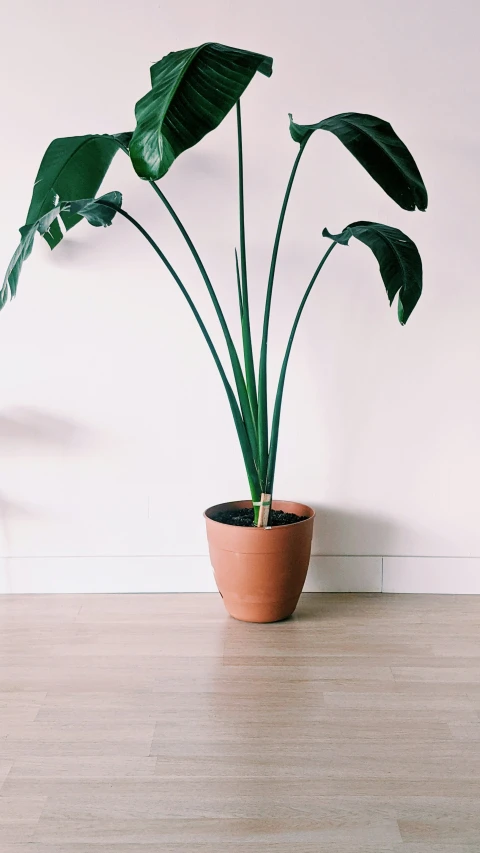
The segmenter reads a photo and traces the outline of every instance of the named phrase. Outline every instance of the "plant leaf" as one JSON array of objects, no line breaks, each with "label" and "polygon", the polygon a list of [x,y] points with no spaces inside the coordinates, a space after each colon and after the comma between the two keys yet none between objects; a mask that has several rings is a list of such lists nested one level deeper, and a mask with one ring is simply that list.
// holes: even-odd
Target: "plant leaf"
[{"label": "plant leaf", "polygon": [[208,133],[217,127],[239,99],[257,71],[267,76],[272,74],[272,59],[263,55],[214,43],[207,43],[198,47],[170,53],[151,67],[152,89],[137,102],[135,109],[137,124],[130,145],[130,155],[137,174],[143,179],[156,180],[164,176],[176,158],[183,152],[197,143]]},{"label": "plant leaf", "polygon": [[349,240],[353,235],[349,225],[340,234],[334,235],[329,232],[327,228],[324,228],[322,232],[322,236],[329,238],[341,245],[348,245]]},{"label": "plant leaf", "polygon": [[422,264],[420,255],[414,242],[399,229],[373,222],[360,221],[350,224],[340,235],[331,235],[325,227],[322,234],[338,243],[346,245],[352,236],[361,241],[370,248],[378,261],[381,275],[391,304],[398,292],[398,317],[402,326],[406,323],[422,294]]},{"label": "plant leaf", "polygon": [[[78,200],[70,203],[70,212],[85,218],[93,227],[110,226],[117,211],[115,207],[121,207],[122,203],[122,194],[117,191],[113,191],[102,196],[97,199],[88,199]],[[110,205],[116,205],[112,208]]]},{"label": "plant leaf", "polygon": [[[4,307],[9,297],[13,298],[16,294],[20,273],[24,262],[31,253],[36,232],[43,236],[51,234],[54,227],[60,228],[58,218],[66,214],[74,214],[80,219],[84,218],[93,226],[110,225],[117,211],[116,208],[121,207],[122,197],[120,192],[114,191],[96,199],[84,199],[71,202],[63,202],[50,209],[37,220],[20,228],[21,240],[8,266],[0,293],[0,310]],[[106,202],[117,207],[111,207],[101,203]]]},{"label": "plant leaf", "polygon": [[[116,152],[121,148],[127,152],[131,134],[126,133],[115,135],[89,135],[54,139],[45,152],[37,174],[31,202],[26,221],[27,225],[34,224],[59,203],[71,199],[90,199],[94,197],[102,182]],[[43,235],[52,250],[63,238],[62,230],[56,216],[49,230]],[[63,208],[60,217],[67,231],[80,221],[82,217]]]},{"label": "plant leaf", "polygon": [[399,206],[406,210],[426,210],[428,203],[428,196],[423,180],[412,155],[389,123],[377,117],[366,114],[350,112],[340,114],[311,125],[301,125],[294,123],[290,114],[290,132],[293,139],[300,144],[304,143],[315,130],[320,129],[333,133],[353,155],[372,177]]},{"label": "plant leaf", "polygon": [[57,218],[61,210],[61,206],[57,205],[46,213],[34,223],[24,225],[20,229],[21,240],[8,266],[0,293],[0,309],[3,308],[9,297],[12,298],[16,295],[18,281],[23,263],[31,253],[33,246],[35,234],[38,231],[43,237],[53,225],[58,225]]}]

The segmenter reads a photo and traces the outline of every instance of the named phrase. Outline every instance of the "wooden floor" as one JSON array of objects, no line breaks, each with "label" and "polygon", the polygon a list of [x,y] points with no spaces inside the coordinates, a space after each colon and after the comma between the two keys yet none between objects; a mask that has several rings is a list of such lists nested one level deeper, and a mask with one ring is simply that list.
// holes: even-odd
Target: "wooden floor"
[{"label": "wooden floor", "polygon": [[480,851],[480,598],[462,596],[305,595],[292,621],[264,626],[239,623],[227,617],[218,595],[185,595],[0,596],[0,853],[240,853],[471,853]]}]

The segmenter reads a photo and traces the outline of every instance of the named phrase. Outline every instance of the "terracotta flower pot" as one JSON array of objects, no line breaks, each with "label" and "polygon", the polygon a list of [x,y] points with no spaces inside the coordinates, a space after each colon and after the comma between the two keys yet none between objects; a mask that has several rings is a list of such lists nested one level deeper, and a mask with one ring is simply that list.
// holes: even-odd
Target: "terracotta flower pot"
[{"label": "terracotta flower pot", "polygon": [[251,507],[251,501],[245,500],[216,505],[206,510],[205,515],[210,556],[217,586],[230,616],[243,621],[268,623],[285,619],[293,613],[304,585],[309,563],[315,512],[309,507],[299,503],[273,500],[273,509],[308,517],[304,520],[293,524],[264,529],[233,526],[213,520],[212,516],[223,510]]}]

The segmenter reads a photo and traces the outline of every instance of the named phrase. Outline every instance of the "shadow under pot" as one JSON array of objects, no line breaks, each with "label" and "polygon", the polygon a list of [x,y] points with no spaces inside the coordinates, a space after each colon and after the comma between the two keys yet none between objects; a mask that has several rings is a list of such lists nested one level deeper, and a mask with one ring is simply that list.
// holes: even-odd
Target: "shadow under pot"
[{"label": "shadow under pot", "polygon": [[245,500],[215,505],[205,511],[206,526],[210,557],[217,586],[228,613],[233,617],[242,621],[264,623],[279,621],[287,618],[294,612],[305,582],[310,558],[315,513],[313,509],[300,503],[277,500],[272,501],[272,509],[307,517],[297,522],[268,528],[242,527],[215,521],[216,514],[229,510],[251,508],[251,501]]}]

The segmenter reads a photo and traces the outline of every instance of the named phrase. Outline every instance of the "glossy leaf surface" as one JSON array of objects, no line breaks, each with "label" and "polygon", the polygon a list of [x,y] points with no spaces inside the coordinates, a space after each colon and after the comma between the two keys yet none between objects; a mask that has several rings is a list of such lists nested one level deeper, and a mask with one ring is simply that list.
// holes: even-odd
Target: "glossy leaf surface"
[{"label": "glossy leaf surface", "polygon": [[417,303],[422,293],[422,264],[419,252],[414,242],[400,230],[379,223],[359,221],[351,224],[338,235],[332,235],[324,228],[323,235],[343,245],[347,245],[350,238],[354,237],[369,247],[378,261],[381,274],[391,305],[398,292],[398,317],[402,325],[406,323]]},{"label": "glossy leaf surface", "polygon": [[311,125],[301,125],[294,123],[290,114],[290,132],[293,139],[300,144],[305,143],[314,131],[321,129],[333,133],[391,198],[403,209],[412,211],[417,208],[423,211],[427,208],[428,196],[422,177],[411,153],[388,122],[371,115],[351,112],[337,115]]},{"label": "glossy leaf surface", "polygon": [[176,158],[183,152],[197,143],[208,133],[217,127],[241,96],[257,71],[267,76],[272,74],[272,59],[263,55],[214,43],[207,43],[198,47],[171,53],[151,67],[152,89],[136,105],[135,112],[137,123],[130,145],[130,155],[137,174],[144,179],[156,180],[164,176]]},{"label": "glossy leaf surface", "polygon": [[[59,138],[52,141],[45,153],[36,177],[32,198],[26,221],[27,226],[35,224],[49,211],[55,209],[58,204],[71,199],[90,199],[94,198],[117,151],[121,148],[126,151],[131,134],[120,134],[116,135],[91,135]],[[43,235],[52,250],[63,238],[62,230],[58,220],[55,216],[50,227]],[[78,214],[62,208],[60,217],[67,232],[83,218]]]},{"label": "glossy leaf surface", "polygon": [[122,204],[122,194],[118,191],[113,191],[102,196],[96,199],[85,199],[71,202],[69,208],[70,213],[77,215],[86,219],[93,227],[107,226],[111,225],[116,212],[116,208],[120,208]]},{"label": "glossy leaf surface", "polygon": [[[121,207],[122,199],[121,193],[114,191],[96,199],[84,199],[73,202],[64,202],[53,207],[34,223],[24,225],[20,229],[21,240],[8,266],[0,293],[0,309],[3,308],[9,297],[13,298],[16,294],[20,273],[24,262],[31,253],[36,232],[45,237],[50,234],[55,226],[59,229],[58,218],[68,214],[77,216],[79,220],[84,218],[91,224],[95,226],[106,226],[110,225],[116,213],[116,207]],[[115,205],[115,207],[106,206],[111,204]],[[103,204],[106,200],[107,205]]]}]

